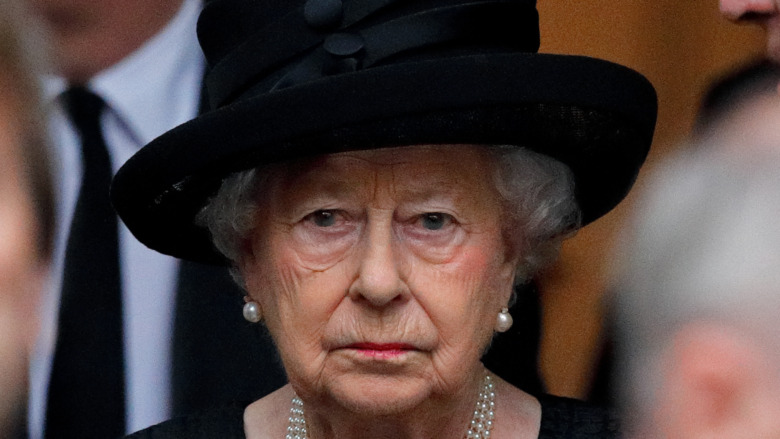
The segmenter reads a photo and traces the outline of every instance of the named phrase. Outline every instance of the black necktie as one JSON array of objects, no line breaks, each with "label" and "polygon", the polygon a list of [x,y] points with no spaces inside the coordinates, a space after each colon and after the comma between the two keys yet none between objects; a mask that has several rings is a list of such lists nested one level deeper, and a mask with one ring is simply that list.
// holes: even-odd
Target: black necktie
[{"label": "black necktie", "polygon": [[66,248],[57,340],[51,374],[45,431],[47,438],[108,438],[122,436],[125,432],[123,340],[122,335],[122,307],[119,264],[117,219],[109,200],[109,189],[112,173],[110,159],[101,130],[100,116],[105,104],[100,98],[83,87],[74,87],[64,93],[64,101],[68,114],[80,135],[82,146],[83,177]]}]

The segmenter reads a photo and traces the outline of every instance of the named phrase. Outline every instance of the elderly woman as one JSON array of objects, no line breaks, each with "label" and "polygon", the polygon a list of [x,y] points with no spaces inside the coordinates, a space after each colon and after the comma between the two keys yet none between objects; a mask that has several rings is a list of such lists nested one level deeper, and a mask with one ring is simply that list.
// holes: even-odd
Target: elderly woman
[{"label": "elderly woman", "polygon": [[649,148],[655,121],[655,92],[642,76],[620,66],[588,58],[538,54],[538,18],[534,2],[517,0],[348,1],[326,0],[271,2],[225,0],[209,3],[199,20],[199,38],[210,65],[207,83],[212,111],[161,136],[133,157],[115,178],[112,195],[121,217],[141,241],[162,252],[205,262],[230,263],[247,291],[243,313],[250,322],[263,322],[276,344],[290,384],[251,404],[161,424],[135,437],[360,438],[488,438],[613,437],[614,427],[603,413],[570,400],[550,397],[534,398],[486,370],[479,360],[495,333],[509,329],[513,285],[524,281],[553,256],[562,238],[611,209],[627,193]]}]

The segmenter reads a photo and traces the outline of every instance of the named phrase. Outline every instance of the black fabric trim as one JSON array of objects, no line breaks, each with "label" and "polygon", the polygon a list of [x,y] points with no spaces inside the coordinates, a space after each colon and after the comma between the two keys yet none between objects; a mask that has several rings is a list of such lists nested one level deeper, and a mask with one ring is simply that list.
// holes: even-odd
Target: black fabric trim
[{"label": "black fabric trim", "polygon": [[175,418],[129,435],[125,439],[222,439],[245,439],[243,416],[248,403],[237,403],[220,408],[206,411],[197,414]]},{"label": "black fabric trim", "polygon": [[578,400],[550,395],[543,395],[538,398],[542,406],[542,418],[539,439],[617,439],[621,437],[619,431],[619,422],[612,412],[604,408],[591,405]]}]

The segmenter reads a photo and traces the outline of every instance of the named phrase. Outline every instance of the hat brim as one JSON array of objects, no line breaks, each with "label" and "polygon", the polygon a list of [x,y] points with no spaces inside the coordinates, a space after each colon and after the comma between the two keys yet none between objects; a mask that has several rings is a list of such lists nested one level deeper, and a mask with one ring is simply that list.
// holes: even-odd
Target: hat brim
[{"label": "hat brim", "polygon": [[446,58],[379,67],[331,77],[269,93],[243,97],[240,101],[204,114],[158,137],[132,157],[118,172],[112,186],[112,201],[125,224],[142,243],[160,252],[182,258],[209,263],[225,263],[224,259],[212,245],[208,231],[194,224],[194,217],[228,174],[269,163],[335,152],[421,144],[508,144],[525,146],[566,163],[574,172],[577,198],[586,224],[611,210],[628,193],[650,148],[656,120],[657,100],[653,87],[643,76],[623,66],[589,57],[546,54],[518,53]]}]

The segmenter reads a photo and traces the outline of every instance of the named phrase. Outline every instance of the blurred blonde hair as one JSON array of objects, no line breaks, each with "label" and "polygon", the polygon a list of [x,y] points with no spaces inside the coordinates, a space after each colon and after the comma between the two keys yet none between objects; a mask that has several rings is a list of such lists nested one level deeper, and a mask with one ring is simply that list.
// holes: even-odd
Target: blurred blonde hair
[{"label": "blurred blonde hair", "polygon": [[40,256],[46,259],[50,258],[54,223],[54,207],[49,154],[38,77],[46,65],[45,40],[41,29],[19,0],[0,0],[0,101],[12,110],[10,114],[20,128],[19,133],[21,143],[19,147],[25,174],[36,215],[38,230],[37,239]]}]

